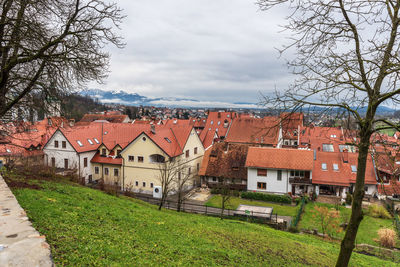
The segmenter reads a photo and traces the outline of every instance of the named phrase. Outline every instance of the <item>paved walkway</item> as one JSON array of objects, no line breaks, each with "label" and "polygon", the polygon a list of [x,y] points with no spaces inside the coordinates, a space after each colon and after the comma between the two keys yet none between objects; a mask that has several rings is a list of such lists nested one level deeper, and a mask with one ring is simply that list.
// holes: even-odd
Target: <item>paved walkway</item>
[{"label": "paved walkway", "polygon": [[21,207],[2,177],[0,175],[0,266],[22,266],[26,267],[47,266],[53,266],[53,263],[51,259],[50,248],[46,242],[45,237],[40,235],[32,226],[25,212]]}]

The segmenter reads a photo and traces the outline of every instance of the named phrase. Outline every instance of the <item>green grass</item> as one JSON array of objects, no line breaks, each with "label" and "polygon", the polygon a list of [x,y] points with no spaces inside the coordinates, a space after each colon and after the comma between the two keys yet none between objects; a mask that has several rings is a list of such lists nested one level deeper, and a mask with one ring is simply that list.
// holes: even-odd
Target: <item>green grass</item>
[{"label": "green grass", "polygon": [[[285,216],[296,216],[298,208],[298,206],[280,205],[282,204],[254,200],[242,199],[238,197],[231,197],[229,201],[228,208],[231,209],[237,209],[237,208],[240,204],[249,205],[259,206],[272,207],[273,209],[273,213],[277,213],[278,215]],[[221,206],[221,196],[219,195],[214,195],[207,201],[205,205],[212,207],[220,208]]]},{"label": "green grass", "polygon": [[[376,218],[366,215],[365,215],[359,227],[356,241],[357,245],[362,243],[376,246],[380,245],[373,240],[378,238],[377,231],[381,228],[389,228],[393,229],[393,220]],[[314,208],[314,205],[323,206],[333,208],[334,206],[329,204],[321,203],[309,203],[305,206],[305,210],[300,221],[299,225],[299,229],[310,229],[308,230],[316,229],[320,232],[322,232],[321,227],[317,219],[312,216],[312,212]],[[348,221],[352,210],[342,206],[339,206],[339,210],[341,214],[341,222],[343,222],[347,219]],[[344,236],[344,231],[340,233],[335,237],[341,238]]]},{"label": "green grass", "polygon": [[[92,189],[68,183],[52,181],[37,182],[42,188],[38,190],[28,188],[12,189],[18,200],[39,232],[45,235],[51,247],[53,259],[57,265],[80,266],[218,266],[301,266],[305,265],[320,266],[333,266],[339,251],[339,245],[321,240],[313,236],[296,234],[275,230],[267,226],[198,215],[165,210],[158,211],[156,207],[138,200],[122,197],[118,198]],[[351,266],[396,266],[393,262],[381,260],[374,257],[354,253],[351,260]]]}]

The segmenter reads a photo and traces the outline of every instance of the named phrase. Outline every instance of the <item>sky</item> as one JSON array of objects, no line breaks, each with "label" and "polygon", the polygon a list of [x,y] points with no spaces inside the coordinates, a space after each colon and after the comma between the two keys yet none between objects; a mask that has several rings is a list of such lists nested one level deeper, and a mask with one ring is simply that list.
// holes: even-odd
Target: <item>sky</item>
[{"label": "sky", "polygon": [[287,39],[279,26],[285,24],[285,10],[276,8],[269,11],[260,11],[254,0],[200,0],[121,0],[117,1],[126,16],[119,34],[124,37],[125,49],[120,49],[109,46],[105,48],[111,54],[110,73],[104,84],[90,83],[87,87],[105,90],[121,90],[150,97],[172,97],[192,99],[208,102],[213,101],[221,103],[260,103],[261,94],[267,94],[276,89],[286,89],[289,83],[293,80],[285,63],[286,55],[280,58],[276,48],[280,48]]}]

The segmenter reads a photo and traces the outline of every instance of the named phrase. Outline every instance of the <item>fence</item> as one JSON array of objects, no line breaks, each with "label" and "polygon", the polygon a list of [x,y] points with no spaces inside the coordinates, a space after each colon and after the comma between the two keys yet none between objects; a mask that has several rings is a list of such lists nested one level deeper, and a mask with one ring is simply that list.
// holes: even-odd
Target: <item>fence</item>
[{"label": "fence", "polygon": [[[273,213],[265,213],[250,211],[241,211],[229,209],[224,209],[223,211],[219,208],[209,207],[205,205],[195,204],[197,203],[189,202],[189,203],[184,201],[181,205],[181,211],[191,213],[202,214],[210,216],[215,216],[220,217],[220,216],[232,218],[266,224],[276,224],[278,221],[278,215]],[[147,196],[134,195],[133,197],[147,202],[151,204],[158,205],[160,204],[160,199],[158,199]],[[178,202],[176,201],[166,200],[162,207],[173,210],[177,210],[178,206]]]},{"label": "fence", "polygon": [[400,239],[400,221],[397,213],[395,209],[394,211],[394,222],[397,234]]},{"label": "fence", "polygon": [[297,225],[300,220],[301,214],[302,214],[304,210],[305,200],[304,195],[301,200],[300,206],[297,214],[295,218],[291,223],[291,226],[296,227],[297,227]]}]

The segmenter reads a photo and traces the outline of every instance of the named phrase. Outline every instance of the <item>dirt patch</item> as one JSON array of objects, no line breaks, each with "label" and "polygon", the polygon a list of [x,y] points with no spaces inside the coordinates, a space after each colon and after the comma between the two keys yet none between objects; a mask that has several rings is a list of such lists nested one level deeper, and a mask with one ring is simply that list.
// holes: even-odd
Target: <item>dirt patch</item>
[{"label": "dirt patch", "polygon": [[24,181],[11,180],[6,178],[5,180],[8,186],[11,188],[15,189],[26,188],[38,190],[42,188],[39,185],[35,184],[31,184]]}]

